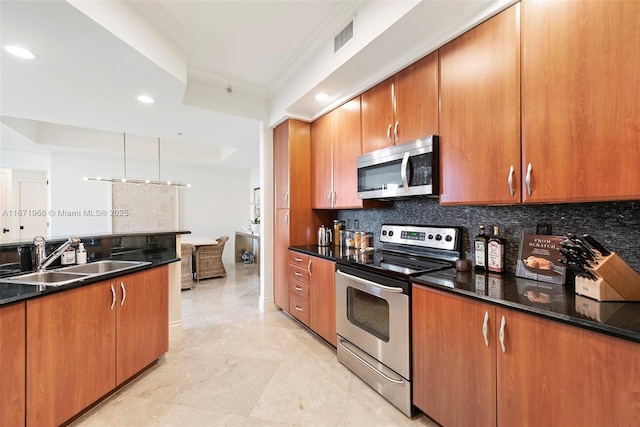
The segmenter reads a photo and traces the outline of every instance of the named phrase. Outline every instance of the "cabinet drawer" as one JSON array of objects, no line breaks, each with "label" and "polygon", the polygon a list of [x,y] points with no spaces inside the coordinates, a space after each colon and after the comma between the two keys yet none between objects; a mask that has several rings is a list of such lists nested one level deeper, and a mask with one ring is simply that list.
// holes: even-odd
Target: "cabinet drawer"
[{"label": "cabinet drawer", "polygon": [[292,265],[297,265],[302,267],[305,269],[307,269],[310,257],[309,255],[298,252],[293,251],[289,251],[289,263]]},{"label": "cabinet drawer", "polygon": [[309,273],[306,266],[304,268],[299,266],[289,264],[289,275],[290,281],[293,280],[299,281],[306,284],[309,284]]},{"label": "cabinet drawer", "polygon": [[309,300],[302,297],[298,294],[290,291],[290,298],[289,313],[295,317],[303,323],[308,326],[310,317],[309,310]]},{"label": "cabinet drawer", "polygon": [[301,296],[302,298],[309,299],[309,284],[306,284],[297,280],[290,280],[290,291],[292,294],[296,294]]}]

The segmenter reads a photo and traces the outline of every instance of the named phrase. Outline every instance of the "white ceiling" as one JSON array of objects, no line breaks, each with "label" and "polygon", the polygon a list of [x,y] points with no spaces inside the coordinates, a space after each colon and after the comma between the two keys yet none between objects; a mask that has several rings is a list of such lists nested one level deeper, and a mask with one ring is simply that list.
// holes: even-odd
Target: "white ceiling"
[{"label": "white ceiling", "polygon": [[[0,59],[0,111],[2,126],[0,148],[39,150],[79,148],[117,152],[122,149],[122,132],[155,145],[159,136],[175,161],[245,168],[259,167],[260,119],[270,125],[286,115],[311,119],[330,107],[311,100],[319,87],[331,92],[334,104],[375,83],[507,4],[508,0],[430,1],[182,1],[160,0],[138,1],[0,1],[0,40],[3,45],[15,43],[30,48],[38,57],[31,61],[14,58],[3,50]],[[340,57],[325,54],[328,46],[333,46],[333,36],[356,15],[356,36],[351,50]],[[138,103],[134,97],[143,92],[152,95],[157,101],[149,106]]]}]

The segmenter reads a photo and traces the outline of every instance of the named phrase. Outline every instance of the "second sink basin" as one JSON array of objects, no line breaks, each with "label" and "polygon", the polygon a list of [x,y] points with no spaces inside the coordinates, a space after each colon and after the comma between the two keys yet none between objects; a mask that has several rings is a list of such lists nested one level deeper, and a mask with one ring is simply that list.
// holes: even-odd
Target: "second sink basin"
[{"label": "second sink basin", "polygon": [[69,273],[57,271],[46,271],[42,272],[39,272],[10,277],[2,280],[6,283],[25,284],[34,285],[59,286],[75,282],[80,280],[89,276],[88,274]]},{"label": "second sink basin", "polygon": [[102,274],[134,268],[142,265],[149,264],[149,262],[106,260],[101,260],[85,264],[81,264],[62,268],[57,271],[88,274],[94,275],[97,274]]}]

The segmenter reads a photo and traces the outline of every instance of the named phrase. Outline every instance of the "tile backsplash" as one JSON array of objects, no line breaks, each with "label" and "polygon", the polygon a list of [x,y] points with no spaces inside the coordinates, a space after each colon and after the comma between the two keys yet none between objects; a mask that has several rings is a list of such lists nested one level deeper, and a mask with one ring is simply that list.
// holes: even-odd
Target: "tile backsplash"
[{"label": "tile backsplash", "polygon": [[[495,226],[499,226],[503,237],[507,240],[505,257],[508,271],[514,273],[521,236],[527,233],[535,233],[537,223],[548,223],[552,225],[554,235],[564,235],[569,232],[581,235],[587,233],[592,235],[608,249],[615,252],[635,270],[640,272],[640,201],[542,205],[492,206],[441,206],[436,198],[431,199],[415,199],[395,201],[387,207],[338,211],[338,219],[351,220],[352,224],[357,220],[357,229],[371,231],[377,234],[382,223],[398,223],[432,225],[446,225],[463,226],[463,251],[468,259],[473,255],[469,240],[478,233],[479,225],[486,225],[488,233]],[[376,239],[376,247],[380,244]]]}]

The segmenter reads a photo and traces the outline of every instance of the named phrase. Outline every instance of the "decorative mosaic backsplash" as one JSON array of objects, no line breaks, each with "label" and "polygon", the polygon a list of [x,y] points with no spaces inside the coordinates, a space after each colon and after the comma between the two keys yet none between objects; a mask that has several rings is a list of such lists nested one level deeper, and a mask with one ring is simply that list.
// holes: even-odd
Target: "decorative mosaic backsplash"
[{"label": "decorative mosaic backsplash", "polygon": [[[508,271],[514,273],[521,236],[526,233],[535,233],[537,223],[548,223],[552,225],[554,235],[565,235],[568,231],[580,235],[587,233],[592,235],[608,249],[615,252],[634,269],[640,272],[640,201],[571,204],[502,206],[440,206],[436,198],[394,201],[389,207],[338,211],[338,219],[349,220],[355,228],[378,233],[382,223],[403,223],[410,224],[463,226],[463,250],[467,258],[472,259],[470,240],[478,233],[479,225],[486,225],[488,233],[495,226],[499,226],[501,234],[507,241],[505,257]],[[377,239],[375,243],[379,247]]]}]

